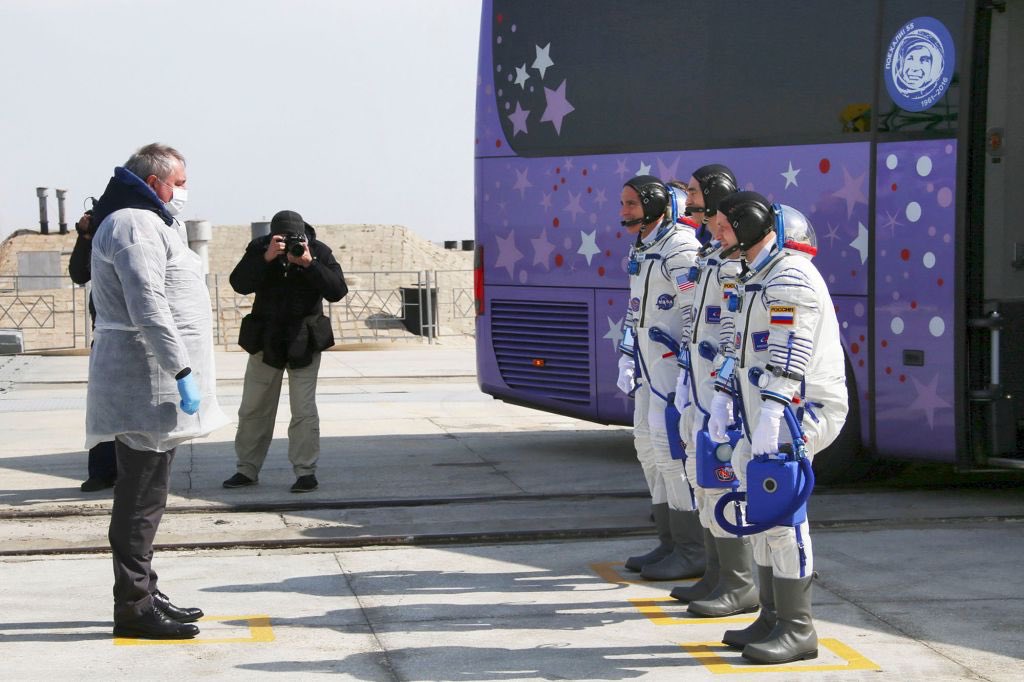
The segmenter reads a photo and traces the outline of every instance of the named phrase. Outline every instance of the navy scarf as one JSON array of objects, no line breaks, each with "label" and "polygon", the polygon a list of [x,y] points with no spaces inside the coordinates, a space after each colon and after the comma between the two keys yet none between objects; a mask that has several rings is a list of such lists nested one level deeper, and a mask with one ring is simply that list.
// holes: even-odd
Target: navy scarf
[{"label": "navy scarf", "polygon": [[164,204],[152,189],[141,179],[133,173],[122,167],[116,167],[114,173],[102,195],[93,208],[91,222],[95,229],[106,217],[118,210],[129,208],[148,210],[157,214],[166,225],[170,226],[174,223],[172,216],[168,213]]}]

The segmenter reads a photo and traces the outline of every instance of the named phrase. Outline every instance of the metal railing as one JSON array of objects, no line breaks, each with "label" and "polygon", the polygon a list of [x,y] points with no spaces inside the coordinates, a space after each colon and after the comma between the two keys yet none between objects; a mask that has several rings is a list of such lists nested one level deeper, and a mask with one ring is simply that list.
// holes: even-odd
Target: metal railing
[{"label": "metal railing", "polygon": [[[434,342],[440,337],[473,335],[475,318],[471,270],[421,270],[417,271],[358,271],[345,273],[350,292],[341,302],[325,305],[325,313],[331,318],[337,343],[412,342]],[[0,329],[22,330],[25,352],[88,348],[91,340],[91,321],[88,310],[89,287],[75,286],[68,277],[0,275]],[[242,318],[251,311],[253,296],[242,296],[232,290],[227,275],[215,274],[207,277],[211,300],[215,343],[229,348],[235,346]],[[39,289],[43,280],[64,283],[60,288]]]}]

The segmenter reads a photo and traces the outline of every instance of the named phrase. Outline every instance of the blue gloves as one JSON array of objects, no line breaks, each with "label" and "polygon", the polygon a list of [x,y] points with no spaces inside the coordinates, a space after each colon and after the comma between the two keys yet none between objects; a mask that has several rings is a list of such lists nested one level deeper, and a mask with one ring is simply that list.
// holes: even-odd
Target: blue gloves
[{"label": "blue gloves", "polygon": [[200,391],[193,373],[190,373],[182,378],[177,380],[177,386],[181,400],[179,404],[181,408],[186,414],[191,415],[195,414],[198,410],[200,405]]}]

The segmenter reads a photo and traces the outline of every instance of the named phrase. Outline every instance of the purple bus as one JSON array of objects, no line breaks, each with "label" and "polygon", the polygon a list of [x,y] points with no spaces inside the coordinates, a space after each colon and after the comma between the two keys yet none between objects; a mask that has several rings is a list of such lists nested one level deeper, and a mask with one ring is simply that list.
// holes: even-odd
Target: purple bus
[{"label": "purple bus", "polygon": [[816,466],[826,478],[837,478],[863,453],[879,458],[932,460],[964,468],[1024,466],[1024,353],[1013,352],[1013,338],[1024,338],[1024,239],[1010,227],[1024,210],[1024,123],[1023,51],[1010,35],[1024,35],[1024,8],[1004,3],[956,0],[851,0],[843,3],[766,0],[732,3],[595,0],[484,0],[479,57],[476,145],[476,269],[478,382],[484,392],[506,401],[603,423],[630,424],[633,405],[615,388],[617,351],[626,304],[628,237],[617,221],[622,182],[639,173],[686,181],[701,164],[722,163],[733,169],[741,185],[805,212],[816,230],[819,252],[814,261],[829,285],[843,334],[851,412],[845,431]]}]

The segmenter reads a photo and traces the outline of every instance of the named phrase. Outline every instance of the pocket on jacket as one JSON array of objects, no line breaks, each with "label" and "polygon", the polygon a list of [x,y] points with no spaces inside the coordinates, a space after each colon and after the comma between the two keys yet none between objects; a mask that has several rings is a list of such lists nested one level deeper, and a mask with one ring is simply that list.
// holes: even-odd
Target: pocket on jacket
[{"label": "pocket on jacket", "polygon": [[322,351],[333,346],[335,342],[331,320],[326,315],[320,315],[314,323],[312,328],[313,336],[314,351]]},{"label": "pocket on jacket", "polygon": [[240,325],[238,345],[250,354],[255,354],[264,350],[264,338],[265,324],[262,318],[257,317],[250,313],[243,318]]}]

